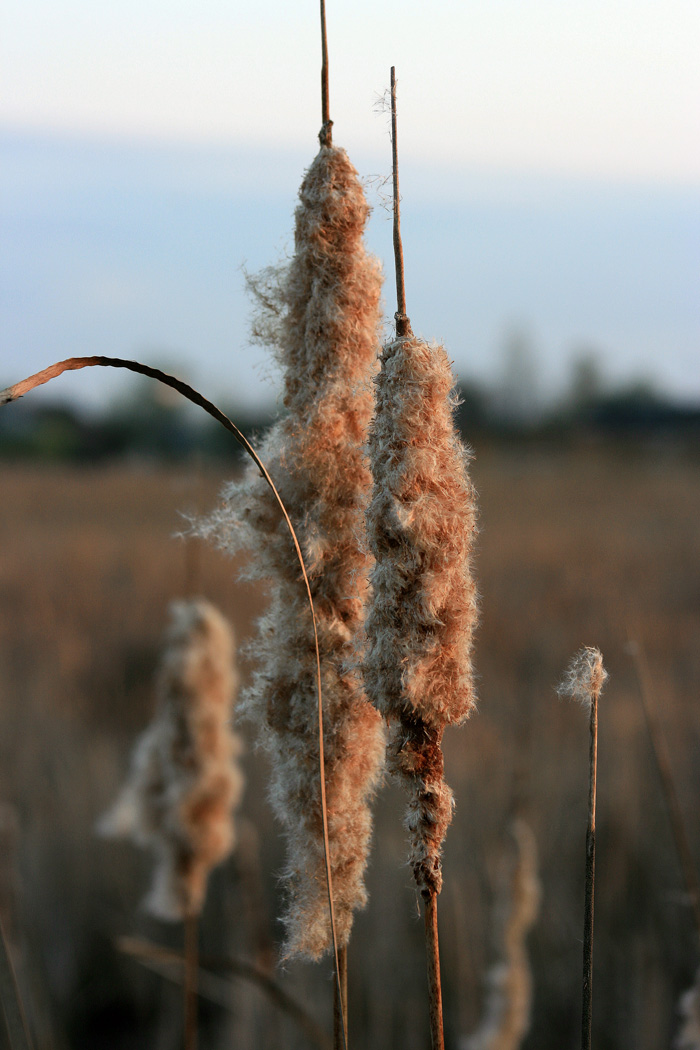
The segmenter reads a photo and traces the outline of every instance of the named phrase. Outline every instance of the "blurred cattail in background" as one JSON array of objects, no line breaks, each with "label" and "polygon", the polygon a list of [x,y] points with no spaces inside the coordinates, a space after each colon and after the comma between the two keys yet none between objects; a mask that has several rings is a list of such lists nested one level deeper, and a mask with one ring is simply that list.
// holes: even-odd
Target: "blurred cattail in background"
[{"label": "blurred cattail in background", "polygon": [[502,879],[495,910],[498,933],[499,960],[487,974],[487,991],[483,1020],[478,1030],[470,1037],[462,1041],[463,1050],[518,1050],[529,1029],[532,999],[532,978],[526,944],[527,935],[536,920],[539,911],[541,892],[538,870],[537,846],[531,829],[523,819],[514,819],[509,830],[516,850]]},{"label": "blurred cattail in background", "polygon": [[683,1020],[681,1030],[674,1044],[675,1050],[700,1050],[700,968],[697,973],[694,986],[683,994],[679,1004],[679,1011]]},{"label": "blurred cattail in background", "polygon": [[[254,339],[273,347],[284,371],[284,405],[288,413],[271,429],[259,448],[300,540],[315,606],[322,668],[324,743],[330,858],[338,944],[348,944],[354,910],[366,902],[364,879],[371,829],[370,800],[383,763],[384,743],[381,719],[365,697],[359,674],[351,664],[363,622],[369,557],[360,540],[371,481],[364,450],[372,408],[371,377],[375,371],[380,317],[381,274],[378,262],[363,249],[363,234],[369,211],[357,174],[344,151],[329,144],[329,127],[324,125],[321,148],[305,177],[296,214],[295,254],[287,269],[269,269],[249,282],[260,308],[253,330]],[[271,605],[250,648],[257,667],[244,704],[271,759],[270,799],[287,837],[286,953],[316,958],[331,948],[319,779],[319,751],[313,626],[288,530],[267,487],[253,468],[241,484],[233,484],[225,493],[223,505],[201,529],[230,550],[247,549],[252,552],[250,576],[271,580]]]},{"label": "blurred cattail in background", "polygon": [[155,854],[156,863],[151,890],[145,902],[147,909],[163,920],[178,921],[200,914],[204,902],[208,874],[233,848],[235,840],[232,812],[241,799],[244,780],[236,760],[243,749],[240,740],[229,725],[238,681],[234,665],[234,643],[230,625],[212,605],[202,599],[172,602],[157,683],[157,709],[153,721],[138,740],[133,752],[130,775],[114,806],[97,825],[102,834],[112,837],[129,837]]}]

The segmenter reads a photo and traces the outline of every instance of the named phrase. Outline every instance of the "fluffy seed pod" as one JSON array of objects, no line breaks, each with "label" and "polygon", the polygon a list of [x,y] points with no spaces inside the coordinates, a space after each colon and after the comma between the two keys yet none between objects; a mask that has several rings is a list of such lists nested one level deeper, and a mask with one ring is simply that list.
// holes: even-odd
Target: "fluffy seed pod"
[{"label": "fluffy seed pod", "polygon": [[132,756],[130,775],[115,805],[100,822],[98,830],[109,837],[129,837],[155,854],[156,860],[152,888],[144,904],[158,918],[175,921],[198,914],[203,907],[209,871],[229,854],[235,842],[232,812],[241,799],[244,781],[237,760],[242,750],[240,739],[229,727],[238,680],[233,661],[233,637],[229,624],[208,601],[174,601],[169,610],[170,620],[157,681],[157,710],[153,721],[138,740]]},{"label": "fluffy seed pod", "polygon": [[[382,721],[366,698],[352,658],[363,622],[369,558],[361,539],[371,480],[364,450],[372,408],[371,378],[376,370],[381,282],[379,264],[364,251],[363,234],[369,211],[357,174],[344,151],[324,144],[305,177],[296,214],[295,255],[286,270],[268,270],[249,283],[261,307],[252,332],[256,339],[272,346],[283,368],[285,417],[275,424],[258,450],[279,491],[300,540],[316,610],[322,669],[325,768],[331,863],[338,944],[347,944],[354,910],[366,902],[364,879],[371,829],[370,800],[384,760]],[[203,529],[230,550],[247,549],[252,553],[250,575],[271,581],[271,605],[250,648],[257,671],[243,704],[272,760],[270,798],[287,838],[286,956],[301,954],[315,959],[331,948],[320,799],[318,730],[314,638],[307,600],[291,540],[273,495],[254,469],[241,484],[233,484],[224,494],[223,505]]]},{"label": "fluffy seed pod", "polygon": [[608,674],[604,667],[602,654],[599,649],[591,647],[584,647],[576,654],[568,668],[562,681],[557,688],[557,692],[562,698],[571,699],[581,704],[585,709],[590,709],[594,696],[599,697],[602,688],[608,678]]},{"label": "fluffy seed pod", "polygon": [[376,381],[376,408],[369,445],[374,487],[367,518],[367,532],[375,563],[371,576],[372,598],[367,620],[364,678],[368,696],[394,728],[390,749],[391,768],[405,783],[410,797],[406,823],[410,841],[410,860],[418,886],[424,895],[441,891],[440,850],[453,808],[452,794],[444,781],[441,742],[445,725],[465,720],[474,705],[471,648],[477,613],[475,588],[470,569],[471,548],[476,527],[474,494],[468,473],[468,455],[453,425],[452,370],[445,349],[409,335],[386,345],[381,358],[381,370]]}]

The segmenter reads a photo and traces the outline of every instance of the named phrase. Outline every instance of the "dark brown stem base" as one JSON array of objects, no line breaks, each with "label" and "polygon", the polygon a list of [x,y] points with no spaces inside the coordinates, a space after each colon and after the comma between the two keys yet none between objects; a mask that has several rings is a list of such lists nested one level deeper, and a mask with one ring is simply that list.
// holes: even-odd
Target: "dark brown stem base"
[{"label": "dark brown stem base", "polygon": [[185,964],[183,994],[184,1016],[184,1029],[183,1044],[184,1050],[197,1050],[197,1009],[198,1005],[197,998],[198,994],[197,983],[199,965],[198,952],[198,919],[197,915],[185,917],[184,924],[184,948]]},{"label": "dark brown stem base", "polygon": [[[333,1044],[334,1050],[344,1050],[348,1044],[347,999],[347,947],[338,947],[338,969],[337,978],[334,982],[334,1008],[333,1015],[334,1023]],[[343,1034],[343,1019],[345,1023],[345,1031]]]},{"label": "dark brown stem base", "polygon": [[433,892],[425,898],[425,907],[424,911],[427,963],[430,1023],[432,1050],[444,1050],[444,1040],[441,985],[438,933],[437,902],[437,894]]},{"label": "dark brown stem base", "polygon": [[592,1035],[593,949],[595,872],[595,824],[597,768],[597,744],[598,722],[597,718],[598,694],[594,692],[592,697],[590,721],[589,770],[589,807],[586,840],[585,899],[583,946],[582,1012],[582,1035],[581,1042],[582,1050],[590,1050]]}]

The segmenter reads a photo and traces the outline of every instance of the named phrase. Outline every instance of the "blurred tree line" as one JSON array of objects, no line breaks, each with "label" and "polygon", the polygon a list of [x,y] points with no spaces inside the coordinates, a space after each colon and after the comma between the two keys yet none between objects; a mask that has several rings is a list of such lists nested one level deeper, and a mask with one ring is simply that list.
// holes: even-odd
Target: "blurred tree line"
[{"label": "blurred tree line", "polygon": [[[606,382],[595,351],[583,350],[573,359],[566,389],[557,399],[546,401],[541,394],[536,357],[526,334],[514,331],[504,345],[501,375],[491,387],[469,378],[458,381],[456,419],[465,440],[471,444],[522,442],[575,443],[603,441],[663,441],[694,448],[700,448],[700,406],[681,405],[660,392],[649,379],[639,379],[614,388]],[[127,395],[98,416],[87,415],[68,402],[22,401],[5,406],[0,413],[0,456],[4,459],[53,459],[89,463],[128,458],[180,462],[196,457],[236,463],[244,455],[235,441],[218,423],[189,407],[179,395],[150,381],[136,379]],[[276,414],[273,406],[253,414],[235,405],[220,406],[249,438],[263,433]]]}]

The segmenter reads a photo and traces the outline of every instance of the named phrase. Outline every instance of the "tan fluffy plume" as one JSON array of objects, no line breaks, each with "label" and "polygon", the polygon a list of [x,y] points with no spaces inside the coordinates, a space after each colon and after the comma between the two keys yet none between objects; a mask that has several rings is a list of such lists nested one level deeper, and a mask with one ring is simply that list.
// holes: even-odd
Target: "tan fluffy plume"
[{"label": "tan fluffy plume", "polygon": [[483,1019],[478,1031],[461,1043],[463,1050],[518,1050],[529,1029],[532,998],[532,978],[526,944],[526,938],[538,915],[541,896],[536,843],[529,825],[521,819],[515,819],[510,828],[515,847],[515,854],[503,879],[496,905],[496,914],[500,958],[487,974],[487,993]]},{"label": "tan fluffy plume", "polygon": [[[317,616],[322,670],[325,766],[331,865],[338,944],[347,944],[354,910],[366,902],[364,880],[371,830],[370,801],[384,758],[382,722],[364,694],[359,674],[351,666],[357,636],[362,628],[369,558],[361,539],[371,480],[364,450],[372,408],[371,378],[376,370],[381,275],[378,263],[363,248],[363,234],[369,211],[357,174],[343,150],[324,144],[303,180],[296,216],[295,255],[286,270],[268,270],[250,283],[260,308],[253,336],[273,348],[283,368],[285,417],[275,424],[258,450],[279,491],[301,543]],[[321,816],[314,636],[306,597],[291,540],[274,498],[255,470],[225,492],[223,506],[204,529],[228,549],[252,551],[250,574],[272,581],[271,605],[250,648],[257,670],[244,704],[272,761],[270,798],[287,838],[286,954],[316,958],[331,948]]]},{"label": "tan fluffy plume", "polygon": [[565,699],[571,699],[581,704],[585,709],[590,709],[594,695],[599,696],[603,686],[609,677],[603,665],[603,658],[600,650],[594,647],[584,647],[573,658],[566,672],[562,681],[557,688],[558,695]]},{"label": "tan fluffy plume", "polygon": [[374,487],[367,519],[368,540],[376,562],[371,575],[372,599],[367,619],[364,676],[368,696],[395,728],[389,751],[392,770],[405,782],[410,796],[406,821],[410,842],[410,861],[418,887],[424,895],[441,892],[440,850],[453,810],[453,795],[443,779],[442,735],[446,725],[466,719],[474,704],[471,652],[476,615],[476,593],[469,566],[475,528],[475,499],[468,473],[468,455],[453,425],[453,373],[443,346],[431,345],[411,335],[394,341],[384,348],[376,384],[376,411],[369,444]]},{"label": "tan fluffy plume", "polygon": [[234,666],[233,635],[229,624],[213,606],[204,600],[172,602],[157,683],[157,709],[153,721],[138,740],[133,752],[130,775],[113,808],[99,821],[98,830],[109,837],[128,837],[153,851],[157,859],[151,890],[144,905],[161,919],[174,921],[197,915],[203,907],[209,871],[229,854],[235,842],[232,812],[241,799],[244,780],[236,760],[243,749],[239,738],[230,728],[233,702],[239,681]]}]

